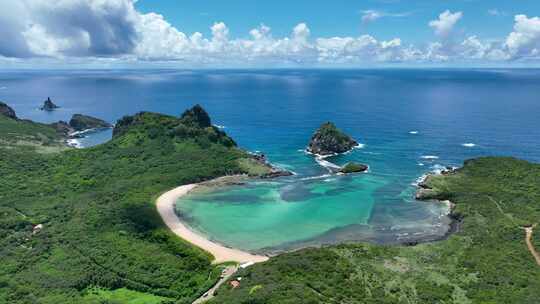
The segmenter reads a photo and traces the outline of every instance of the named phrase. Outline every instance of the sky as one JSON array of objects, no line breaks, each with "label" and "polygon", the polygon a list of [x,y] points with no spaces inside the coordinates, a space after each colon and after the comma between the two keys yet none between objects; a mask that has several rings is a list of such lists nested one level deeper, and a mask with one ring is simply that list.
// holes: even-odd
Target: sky
[{"label": "sky", "polygon": [[342,67],[415,66],[473,67],[494,66],[540,66],[540,1],[476,0],[407,0],[261,1],[233,0],[224,1],[190,0],[0,0],[0,68],[145,67],[231,68],[238,67]]}]

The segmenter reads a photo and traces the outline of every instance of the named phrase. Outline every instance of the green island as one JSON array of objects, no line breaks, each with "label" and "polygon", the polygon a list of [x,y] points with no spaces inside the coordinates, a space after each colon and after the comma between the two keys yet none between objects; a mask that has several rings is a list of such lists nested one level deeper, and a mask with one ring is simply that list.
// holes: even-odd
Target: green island
[{"label": "green island", "polygon": [[[237,147],[234,141],[223,132],[212,126],[203,108],[195,107],[180,117],[145,112],[123,118],[116,124],[112,141],[92,148],[72,149],[65,146],[63,137],[51,126],[0,114],[0,303],[179,303],[192,303],[216,283],[224,266],[211,264],[212,256],[177,237],[168,230],[156,210],[155,201],[160,194],[175,187],[233,174],[266,175],[271,169]],[[210,303],[436,303],[537,303],[540,298],[540,270],[526,244],[524,227],[531,227],[540,221],[540,165],[511,158],[490,157],[470,160],[454,173],[429,178],[426,182],[431,198],[454,203],[455,232],[445,239],[432,243],[386,246],[363,243],[305,249],[280,255],[238,271],[229,281],[221,286]],[[540,245],[540,233],[534,232],[531,242]]]}]

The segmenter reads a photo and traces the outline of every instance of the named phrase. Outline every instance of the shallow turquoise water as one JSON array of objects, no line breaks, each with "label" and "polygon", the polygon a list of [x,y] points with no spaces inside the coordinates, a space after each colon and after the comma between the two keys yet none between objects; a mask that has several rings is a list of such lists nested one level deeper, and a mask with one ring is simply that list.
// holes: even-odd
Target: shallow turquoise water
[{"label": "shallow turquoise water", "polygon": [[181,201],[177,208],[182,213],[196,219],[193,223],[195,228],[217,240],[231,246],[251,250],[278,246],[288,242],[297,241],[312,238],[336,227],[352,224],[368,224],[373,202],[373,192],[385,182],[373,176],[367,176],[343,181],[344,178],[325,178],[321,181],[301,182],[282,181],[278,182],[254,182],[244,186],[233,186],[213,192],[193,195]]},{"label": "shallow turquoise water", "polygon": [[[372,167],[371,172],[344,176],[332,174],[318,164],[312,156],[302,153],[296,153],[296,157],[291,160],[294,165],[287,165],[288,169],[303,171],[309,173],[298,173],[294,176],[275,180],[251,180],[245,184],[211,189],[205,188],[180,199],[177,204],[177,212],[194,230],[216,241],[229,246],[257,252],[272,252],[309,246],[359,240],[387,243],[434,239],[442,236],[448,229],[447,220],[441,216],[448,212],[447,207],[439,203],[417,202],[413,200],[414,187],[410,184],[403,187],[395,183],[396,176],[386,176],[374,173]],[[349,159],[357,159],[367,152],[365,148],[346,155],[328,159],[341,164]]]}]

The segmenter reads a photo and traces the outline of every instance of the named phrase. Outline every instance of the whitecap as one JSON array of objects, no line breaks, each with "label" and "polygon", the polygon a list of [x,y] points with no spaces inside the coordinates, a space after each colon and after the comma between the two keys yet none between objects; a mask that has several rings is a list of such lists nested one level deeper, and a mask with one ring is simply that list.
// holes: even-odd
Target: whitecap
[{"label": "whitecap", "polygon": [[471,148],[476,146],[476,144],[472,143],[463,143],[462,146],[465,147]]},{"label": "whitecap", "polygon": [[213,125],[219,129],[225,129],[226,127],[222,125],[215,124]]},{"label": "whitecap", "polygon": [[321,179],[325,179],[332,176],[331,174],[325,174],[318,176],[306,177],[299,179],[303,181],[310,180]]},{"label": "whitecap", "polygon": [[409,134],[415,135],[419,133],[419,131],[413,130],[414,131],[410,131]]},{"label": "whitecap", "polygon": [[341,170],[341,167],[335,164],[325,160],[323,157],[316,157],[315,159],[318,164],[332,172],[336,171]]},{"label": "whitecap", "polygon": [[440,164],[436,164],[432,166],[431,165],[432,172],[436,174],[440,174],[443,170],[446,170],[446,167]]},{"label": "whitecap", "polygon": [[72,139],[67,139],[66,142],[68,146],[79,149],[83,148],[83,146],[81,142],[78,139],[74,138]]},{"label": "whitecap", "polygon": [[365,147],[365,144],[361,143],[359,143],[353,148],[360,149],[361,149]]},{"label": "whitecap", "polygon": [[439,159],[439,157],[438,156],[430,155],[424,155],[420,157],[423,159],[430,160]]},{"label": "whitecap", "polygon": [[380,155],[383,153],[375,152],[368,151],[364,151],[361,153],[372,155]]},{"label": "whitecap", "polygon": [[423,174],[423,175],[417,178],[412,184],[413,186],[417,186],[425,181],[429,175],[430,174]]},{"label": "whitecap", "polygon": [[420,162],[419,164],[418,162],[418,166],[424,166],[425,164]]}]

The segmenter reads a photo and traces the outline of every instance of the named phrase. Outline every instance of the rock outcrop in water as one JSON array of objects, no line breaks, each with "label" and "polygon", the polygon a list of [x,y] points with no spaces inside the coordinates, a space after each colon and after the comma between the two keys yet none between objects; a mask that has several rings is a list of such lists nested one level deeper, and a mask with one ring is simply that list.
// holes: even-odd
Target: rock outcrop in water
[{"label": "rock outcrop in water", "polygon": [[353,173],[358,173],[367,171],[369,167],[366,165],[358,163],[352,162],[350,162],[341,168],[340,173],[348,174]]},{"label": "rock outcrop in water", "polygon": [[337,128],[334,124],[330,122],[326,122],[314,133],[308,146],[307,151],[318,155],[325,156],[334,154],[347,152],[351,150],[359,144],[356,141],[346,134]]},{"label": "rock outcrop in water", "polygon": [[113,127],[111,124],[101,119],[96,118],[91,116],[79,114],[74,114],[69,122],[69,126],[76,131],[81,131],[91,129],[109,128]]},{"label": "rock outcrop in water", "polygon": [[17,119],[17,117],[15,111],[10,107],[6,104],[2,102],[0,102],[0,115],[2,115],[13,119]]},{"label": "rock outcrop in water", "polygon": [[43,105],[40,109],[40,110],[47,111],[52,111],[60,107],[58,106],[51,101],[50,97],[48,97],[47,100],[44,101]]}]

